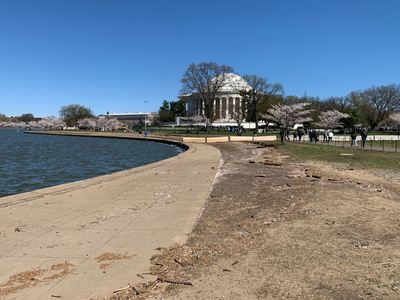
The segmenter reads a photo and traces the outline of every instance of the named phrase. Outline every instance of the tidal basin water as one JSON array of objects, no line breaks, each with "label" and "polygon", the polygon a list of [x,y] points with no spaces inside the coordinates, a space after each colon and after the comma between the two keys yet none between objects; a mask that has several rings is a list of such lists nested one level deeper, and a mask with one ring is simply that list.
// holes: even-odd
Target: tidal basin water
[{"label": "tidal basin water", "polygon": [[0,197],[31,191],[60,184],[77,181],[111,173],[141,166],[175,156],[185,151],[176,146],[154,142],[120,139],[48,135],[30,134],[12,129],[0,129]]}]

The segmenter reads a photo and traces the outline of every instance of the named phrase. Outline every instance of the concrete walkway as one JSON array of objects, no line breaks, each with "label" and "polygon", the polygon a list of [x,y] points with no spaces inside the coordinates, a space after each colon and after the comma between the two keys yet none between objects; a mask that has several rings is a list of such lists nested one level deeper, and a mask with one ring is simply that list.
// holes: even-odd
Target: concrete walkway
[{"label": "concrete walkway", "polygon": [[[114,290],[132,284],[154,280],[155,276],[143,275],[145,279],[138,278],[137,274],[148,272],[150,257],[158,252],[154,248],[171,246],[176,243],[185,243],[201,211],[210,190],[220,162],[220,152],[215,148],[206,144],[188,144],[191,148],[179,156],[145,166],[100,177],[43,189],[23,194],[0,198],[0,299],[54,299],[57,295],[65,299],[102,299],[111,295]],[[105,134],[90,132],[91,135]]]}]

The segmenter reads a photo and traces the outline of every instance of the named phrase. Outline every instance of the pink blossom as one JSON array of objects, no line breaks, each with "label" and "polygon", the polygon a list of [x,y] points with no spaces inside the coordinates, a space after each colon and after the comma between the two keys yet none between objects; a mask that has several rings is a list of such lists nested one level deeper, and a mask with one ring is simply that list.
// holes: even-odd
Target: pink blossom
[{"label": "pink blossom", "polygon": [[272,108],[268,109],[268,115],[261,115],[264,119],[276,121],[284,129],[292,127],[296,124],[303,124],[301,123],[312,121],[311,117],[305,117],[313,110],[305,110],[303,109],[311,103],[298,103],[300,104],[286,105],[272,105]]},{"label": "pink blossom", "polygon": [[322,112],[320,116],[319,117],[319,122],[315,123],[315,125],[325,128],[332,128],[343,127],[343,123],[338,121],[341,119],[350,117],[347,113],[342,113],[336,110],[333,110],[331,111]]},{"label": "pink blossom", "polygon": [[397,113],[390,115],[390,118],[398,124],[400,124],[400,112],[398,113]]}]

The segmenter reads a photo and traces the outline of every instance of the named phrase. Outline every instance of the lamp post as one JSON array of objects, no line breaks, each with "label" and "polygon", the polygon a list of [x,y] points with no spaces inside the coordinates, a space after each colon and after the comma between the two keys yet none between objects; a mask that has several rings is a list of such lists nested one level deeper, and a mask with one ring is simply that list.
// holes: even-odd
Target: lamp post
[{"label": "lamp post", "polygon": [[146,129],[146,106],[147,100],[143,102],[145,102],[145,131]]}]

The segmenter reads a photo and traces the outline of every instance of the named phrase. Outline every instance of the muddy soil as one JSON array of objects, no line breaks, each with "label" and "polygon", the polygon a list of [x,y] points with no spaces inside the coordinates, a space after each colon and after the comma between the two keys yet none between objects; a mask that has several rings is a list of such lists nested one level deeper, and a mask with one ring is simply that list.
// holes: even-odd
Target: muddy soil
[{"label": "muddy soil", "polygon": [[[134,295],[130,292],[117,293],[112,299],[131,299],[152,297],[158,299],[400,299],[398,288],[400,281],[400,202],[400,180],[389,181],[370,172],[322,163],[306,162],[294,163],[287,157],[283,157],[273,148],[255,144],[235,143],[214,144],[221,150],[222,162],[207,203],[186,245],[177,245],[168,249],[160,248],[160,255],[151,260],[151,273],[160,279],[156,282],[138,287],[139,295]],[[165,283],[162,279],[175,280],[178,284]]]}]

